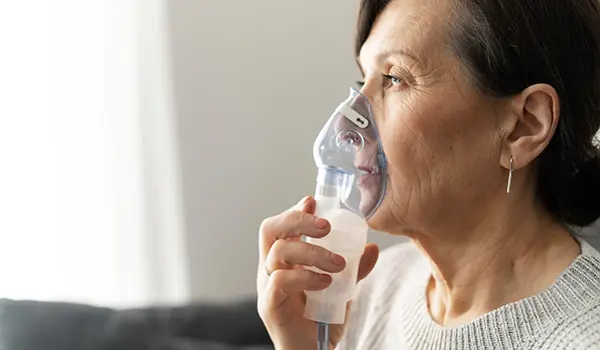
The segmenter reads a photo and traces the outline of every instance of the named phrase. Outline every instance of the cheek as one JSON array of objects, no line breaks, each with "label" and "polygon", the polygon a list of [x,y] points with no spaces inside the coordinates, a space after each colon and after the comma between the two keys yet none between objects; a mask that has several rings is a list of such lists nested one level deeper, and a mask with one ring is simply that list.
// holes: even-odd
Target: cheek
[{"label": "cheek", "polygon": [[[455,104],[438,101],[421,101],[415,100],[388,106],[382,134],[382,141],[389,163],[390,191],[396,202],[402,203],[404,197],[412,206],[432,208],[433,202],[446,202],[443,198],[455,200],[449,197],[457,195],[478,177],[482,175],[478,168],[484,164],[489,167],[488,161],[481,162],[483,157],[489,160],[493,137],[493,122],[487,118],[484,111],[466,104]],[[444,101],[453,101],[450,97]]]},{"label": "cheek", "polygon": [[458,125],[462,123],[453,121],[452,116],[447,114],[437,105],[409,101],[395,104],[387,108],[385,124],[385,133],[382,133],[382,141],[388,158],[392,181],[403,182],[412,187],[420,187],[424,186],[423,182],[428,182],[432,174],[448,160],[449,153],[453,152],[456,135],[459,131]]}]

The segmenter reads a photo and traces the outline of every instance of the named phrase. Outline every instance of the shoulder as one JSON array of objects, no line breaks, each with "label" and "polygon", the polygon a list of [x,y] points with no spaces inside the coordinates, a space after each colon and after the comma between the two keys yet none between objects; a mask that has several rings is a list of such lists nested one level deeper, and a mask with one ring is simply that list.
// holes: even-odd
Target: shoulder
[{"label": "shoulder", "polygon": [[547,349],[557,350],[562,349],[567,350],[600,350],[600,252],[583,239],[576,237],[581,244],[582,254],[572,266],[570,278],[564,281],[565,285],[569,285],[571,299],[581,301],[575,304],[564,303],[571,305],[569,315],[549,326],[543,334],[536,341],[534,348],[539,348],[538,346],[545,345]]},{"label": "shoulder", "polygon": [[551,329],[550,328],[543,340],[544,343],[554,345],[547,348],[554,350],[600,350],[600,300],[597,299],[586,308],[572,317],[561,322]]}]

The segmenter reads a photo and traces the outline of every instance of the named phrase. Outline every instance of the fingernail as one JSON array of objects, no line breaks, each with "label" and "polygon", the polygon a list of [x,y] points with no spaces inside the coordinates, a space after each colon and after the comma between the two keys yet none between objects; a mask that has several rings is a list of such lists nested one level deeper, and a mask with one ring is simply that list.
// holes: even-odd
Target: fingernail
[{"label": "fingernail", "polygon": [[345,264],[345,259],[341,256],[337,254],[332,254],[331,258],[332,262],[336,265],[341,266]]},{"label": "fingernail", "polygon": [[316,226],[320,229],[326,229],[329,225],[328,221],[324,219],[320,218],[317,218],[315,221]]},{"label": "fingernail", "polygon": [[331,281],[331,276],[327,274],[320,274],[320,276],[319,276],[321,281],[323,282],[327,282],[327,283]]}]

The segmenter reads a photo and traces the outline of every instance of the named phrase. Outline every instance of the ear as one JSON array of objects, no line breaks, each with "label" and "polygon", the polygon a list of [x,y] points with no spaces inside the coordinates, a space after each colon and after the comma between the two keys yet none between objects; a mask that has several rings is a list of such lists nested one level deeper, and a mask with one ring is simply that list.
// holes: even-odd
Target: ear
[{"label": "ear", "polygon": [[559,96],[554,88],[547,84],[537,84],[529,87],[523,91],[513,99],[512,110],[516,118],[512,119],[512,124],[508,131],[508,136],[506,140],[506,151],[502,158],[502,165],[509,169],[510,158],[513,157],[514,169],[519,169],[524,167],[531,163],[535,158],[539,156],[549,143],[555,132],[559,120],[560,112]]}]

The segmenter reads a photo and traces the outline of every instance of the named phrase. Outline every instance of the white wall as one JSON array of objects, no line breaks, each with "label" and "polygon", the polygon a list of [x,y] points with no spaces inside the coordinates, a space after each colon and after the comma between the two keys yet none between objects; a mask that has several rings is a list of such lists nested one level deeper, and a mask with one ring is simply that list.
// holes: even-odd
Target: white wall
[{"label": "white wall", "polygon": [[[359,78],[353,56],[353,38],[358,1],[338,0],[317,1],[245,0],[223,1],[169,0],[176,102],[183,180],[186,221],[194,297],[203,300],[224,300],[254,294],[257,256],[257,230],[262,219],[287,208],[305,195],[312,194],[316,175],[311,150],[315,136],[332,111],[347,94],[347,87]],[[385,246],[398,240],[381,234],[372,234],[371,239]]]}]

